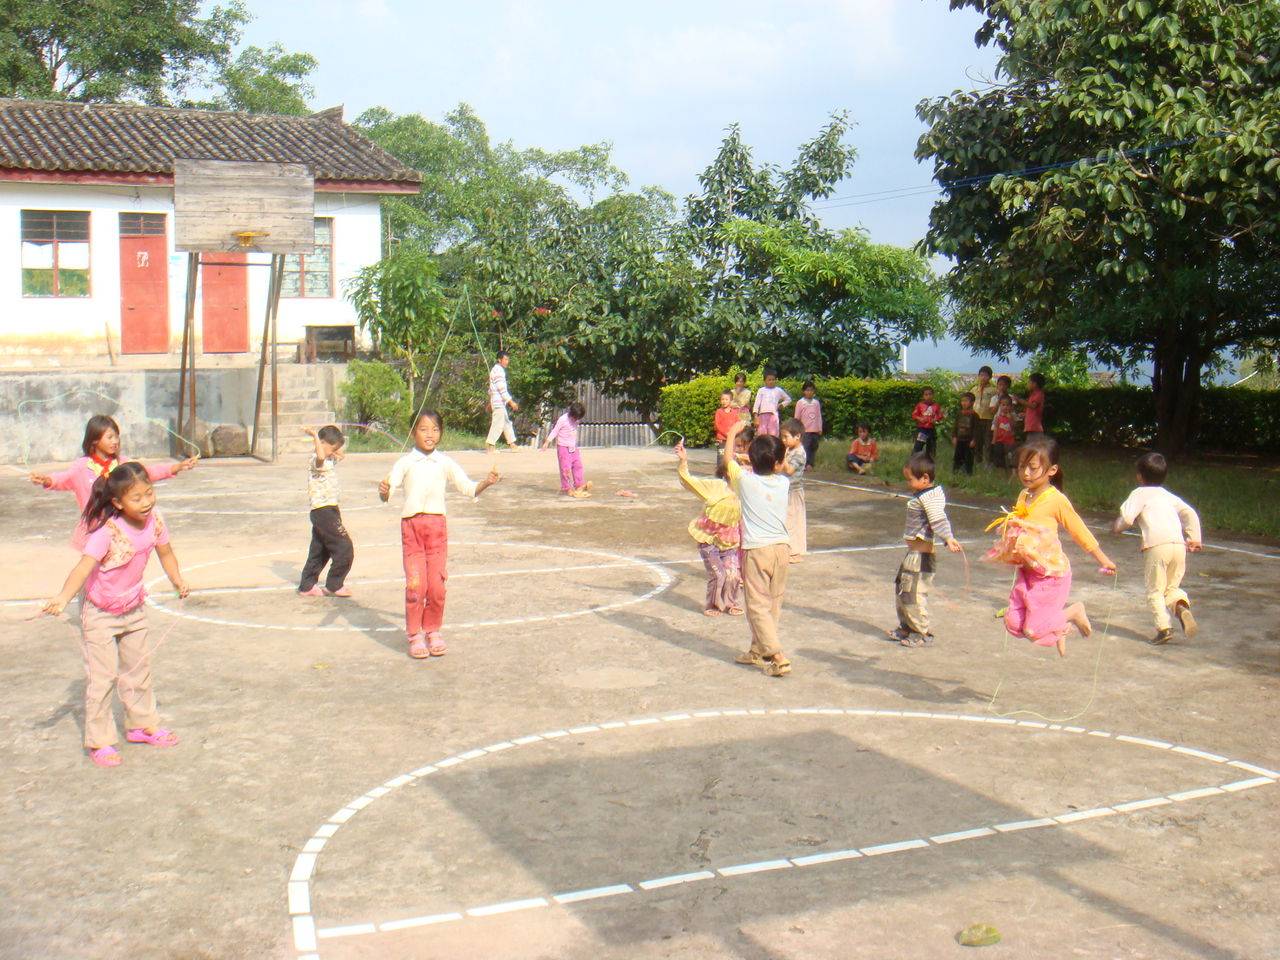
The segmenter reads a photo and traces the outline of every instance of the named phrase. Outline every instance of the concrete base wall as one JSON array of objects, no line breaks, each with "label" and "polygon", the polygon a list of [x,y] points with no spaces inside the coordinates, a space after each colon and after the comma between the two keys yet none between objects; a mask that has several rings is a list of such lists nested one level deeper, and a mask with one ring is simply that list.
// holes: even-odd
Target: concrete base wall
[{"label": "concrete base wall", "polygon": [[[174,369],[114,369],[107,370],[39,371],[0,374],[0,462],[19,465],[64,462],[80,456],[85,424],[91,415],[102,413],[115,417],[121,428],[123,453],[139,458],[166,458],[191,452],[168,431],[183,432],[177,424],[179,371]],[[257,379],[256,367],[196,370],[198,420],[210,431],[223,424],[251,429]],[[336,398],[337,385],[345,376],[345,365],[320,364],[291,367],[319,386],[322,398]],[[268,378],[260,429],[267,443],[259,443],[259,453],[269,454],[270,414]],[[283,379],[280,397],[288,396]]]}]

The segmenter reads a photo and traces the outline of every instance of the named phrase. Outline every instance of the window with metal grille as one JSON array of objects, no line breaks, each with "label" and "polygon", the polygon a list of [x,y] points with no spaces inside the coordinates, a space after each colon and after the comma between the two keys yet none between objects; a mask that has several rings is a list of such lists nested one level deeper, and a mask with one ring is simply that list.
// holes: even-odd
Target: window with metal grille
[{"label": "window with metal grille", "polygon": [[22,288],[23,297],[90,297],[90,273],[89,212],[83,211],[22,210],[20,219]]},{"label": "window with metal grille", "polygon": [[281,291],[281,296],[291,298],[325,298],[333,296],[333,218],[316,218],[314,229],[314,253],[286,255]]},{"label": "window with metal grille", "polygon": [[121,237],[165,236],[166,231],[166,215],[162,213],[136,213],[131,212],[119,214],[119,232]]}]

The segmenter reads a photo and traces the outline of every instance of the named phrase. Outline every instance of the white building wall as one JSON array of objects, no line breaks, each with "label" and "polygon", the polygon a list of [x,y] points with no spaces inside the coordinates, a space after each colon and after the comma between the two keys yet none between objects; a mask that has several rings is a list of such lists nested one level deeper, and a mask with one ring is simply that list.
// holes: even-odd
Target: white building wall
[{"label": "white building wall", "polygon": [[[118,353],[121,309],[118,216],[122,211],[168,214],[169,311],[170,353],[176,355],[180,348],[185,302],[187,254],[174,249],[172,188],[0,182],[0,359],[11,361],[23,357],[71,356],[108,356],[107,336]],[[317,194],[315,216],[334,218],[334,284],[332,297],[281,299],[278,333],[281,342],[302,340],[306,325],[355,325],[355,313],[344,297],[344,280],[380,258],[381,219],[378,196],[366,194]],[[90,211],[90,297],[81,298],[23,297],[21,278],[20,212],[25,209]],[[266,304],[269,271],[263,266],[249,267],[248,303],[250,348],[245,360],[257,358]],[[197,293],[196,332],[200,331],[200,297]],[[268,255],[251,255],[251,260],[268,263]]]}]

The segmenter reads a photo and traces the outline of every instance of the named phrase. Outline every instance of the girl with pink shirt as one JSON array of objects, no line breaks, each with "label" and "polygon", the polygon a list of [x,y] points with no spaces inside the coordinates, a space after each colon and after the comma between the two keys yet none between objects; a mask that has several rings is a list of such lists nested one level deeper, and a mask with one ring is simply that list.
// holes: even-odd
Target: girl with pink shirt
[{"label": "girl with pink shirt", "polygon": [[[95,415],[87,421],[82,447],[84,454],[67,468],[49,475],[29,474],[29,480],[49,490],[70,490],[76,498],[78,511],[82,513],[86,509],[94,483],[98,478],[107,474],[120,462],[120,428],[111,416]],[[144,468],[151,483],[172,478],[180,472],[191,469],[196,465],[198,458],[194,457],[177,463],[153,464]],[[87,533],[83,519],[74,531],[71,544],[77,551],[84,546]]]},{"label": "girl with pink shirt", "polygon": [[150,659],[155,648],[147,643],[148,630],[143,579],[150,554],[154,550],[166,575],[181,598],[191,591],[182,576],[162,518],[155,511],[155,492],[145,467],[133,461],[120,464],[94,482],[83,517],[86,534],[81,557],[57,595],[44,603],[42,612],[57,616],[83,587],[85,594],[80,617],[86,675],[84,743],[93,762],[104,767],[119,766],[118,735],[112,714],[111,695],[113,687],[125,711],[126,741],[164,747],[175,745],[179,738],[160,726],[152,684]]},{"label": "girl with pink shirt", "polygon": [[556,422],[540,449],[545,451],[554,439],[556,443],[561,483],[561,490],[564,495],[575,498],[590,498],[591,481],[584,481],[584,469],[577,441],[579,423],[585,418],[585,407],[578,401],[569,404],[567,410]]}]

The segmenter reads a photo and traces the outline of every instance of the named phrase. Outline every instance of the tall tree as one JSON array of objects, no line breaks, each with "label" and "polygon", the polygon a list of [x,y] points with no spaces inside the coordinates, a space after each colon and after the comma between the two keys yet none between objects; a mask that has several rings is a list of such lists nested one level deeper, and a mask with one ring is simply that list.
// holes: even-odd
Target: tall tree
[{"label": "tall tree", "polygon": [[208,78],[212,71],[227,63],[241,27],[252,18],[240,0],[233,0],[226,6],[214,6],[203,16],[201,0],[0,0],[0,94],[25,98],[104,102],[137,99],[150,104],[167,104],[173,93]]},{"label": "tall tree", "polygon": [[917,114],[930,125],[916,154],[932,161],[944,194],[933,209],[924,249],[954,259],[947,284],[958,303],[957,332],[972,346],[1001,351],[1083,348],[1105,361],[1129,365],[1151,362],[1159,443],[1167,452],[1178,453],[1192,441],[1202,373],[1231,351],[1249,351],[1280,333],[1280,2],[1232,0],[951,0],[951,8],[973,7],[987,18],[975,38],[1002,51],[996,81],[985,88],[920,103]]},{"label": "tall tree", "polygon": [[308,53],[288,51],[276,42],[266,49],[255,46],[246,47],[231,61],[219,68],[213,85],[219,92],[209,101],[190,105],[223,110],[232,110],[253,113],[304,116],[313,112],[308,102],[316,95],[309,78],[318,65],[316,58]]}]

